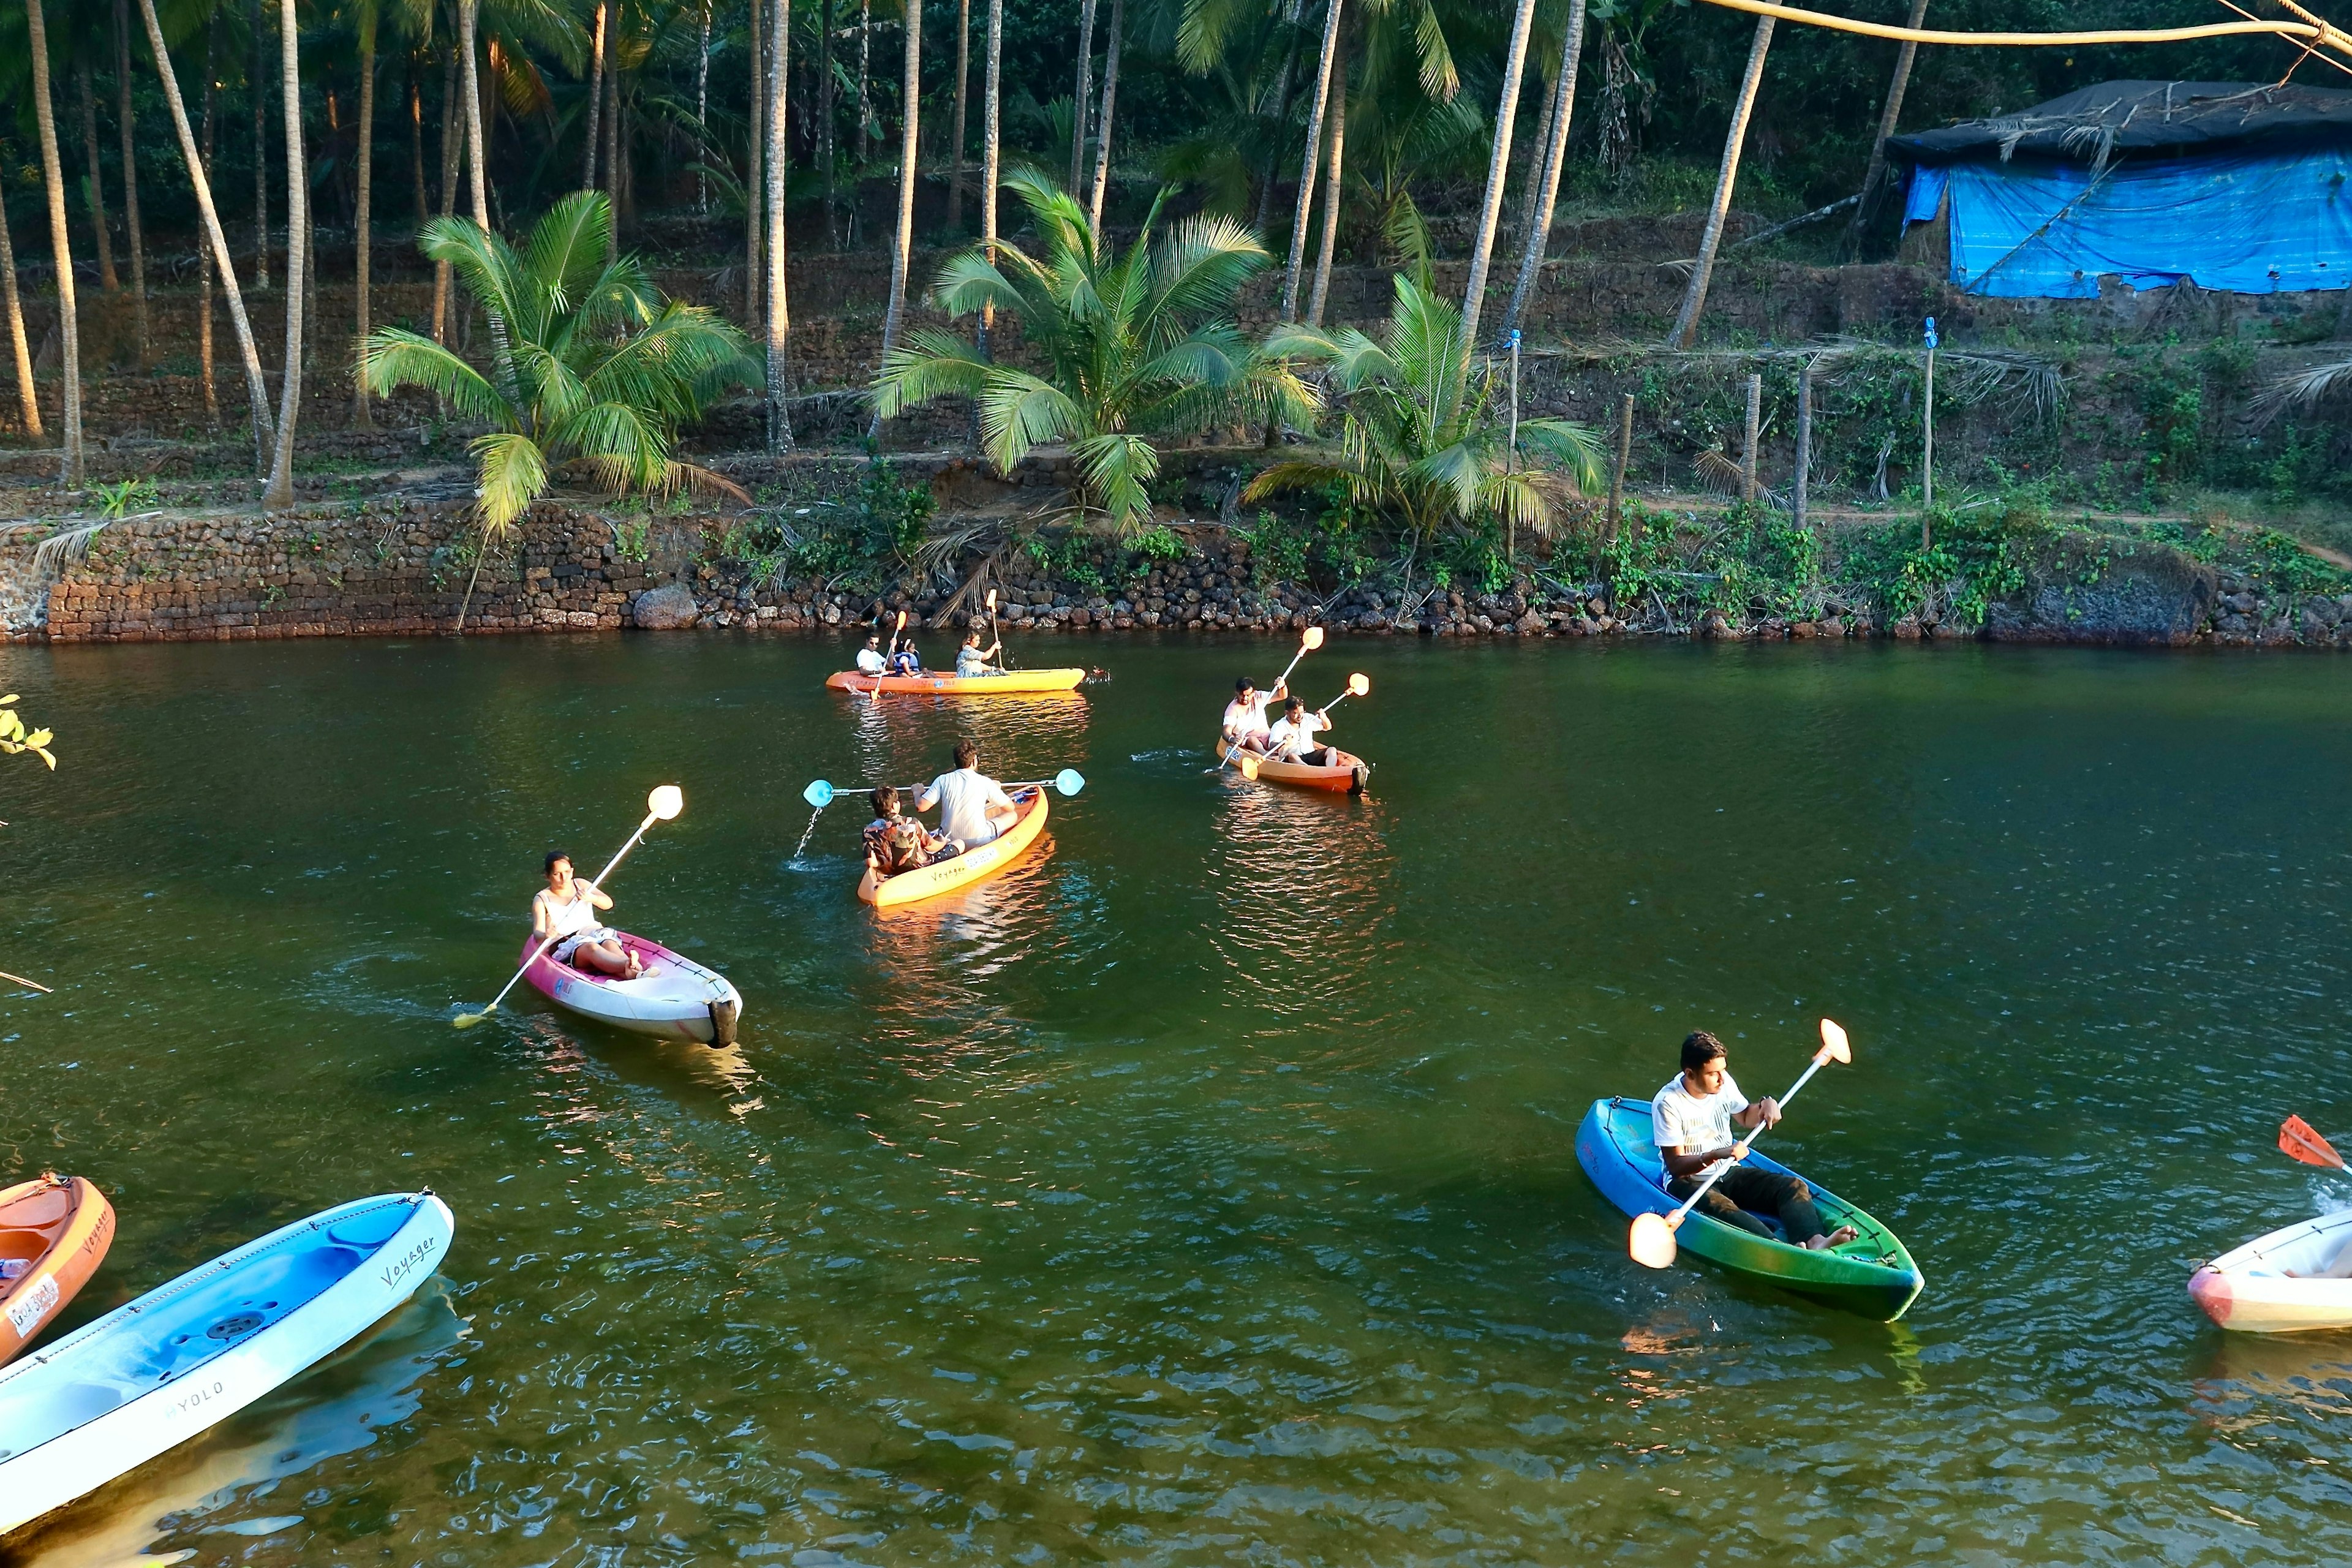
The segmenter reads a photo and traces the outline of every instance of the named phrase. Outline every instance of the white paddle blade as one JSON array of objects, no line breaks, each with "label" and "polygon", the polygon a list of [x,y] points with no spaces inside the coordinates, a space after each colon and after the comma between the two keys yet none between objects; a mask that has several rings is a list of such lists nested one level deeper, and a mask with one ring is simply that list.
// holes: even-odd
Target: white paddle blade
[{"label": "white paddle blade", "polygon": [[663,821],[673,820],[681,814],[683,806],[682,790],[673,784],[656,787],[649,795],[647,800],[649,814]]},{"label": "white paddle blade", "polygon": [[1307,628],[1303,635],[1301,646],[1305,651],[1312,652],[1322,647],[1325,640],[1325,629],[1319,626],[1314,626]]},{"label": "white paddle blade", "polygon": [[1644,1213],[1635,1217],[1629,1232],[1629,1254],[1635,1262],[1654,1269],[1664,1269],[1675,1262],[1678,1249],[1675,1231],[1664,1216],[1654,1213]]},{"label": "white paddle blade", "polygon": [[1842,1026],[1833,1020],[1824,1017],[1820,1022],[1820,1032],[1822,1042],[1822,1053],[1826,1058],[1843,1064],[1850,1064],[1853,1058],[1847,1034]]},{"label": "white paddle blade", "polygon": [[1361,673],[1350,674],[1348,684],[1348,690],[1349,694],[1360,697],[1367,695],[1371,688],[1369,678]]}]

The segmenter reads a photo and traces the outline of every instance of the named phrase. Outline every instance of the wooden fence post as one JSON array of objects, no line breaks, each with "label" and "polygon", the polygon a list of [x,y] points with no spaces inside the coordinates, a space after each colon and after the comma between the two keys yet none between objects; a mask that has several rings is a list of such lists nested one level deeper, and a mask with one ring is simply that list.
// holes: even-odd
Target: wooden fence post
[{"label": "wooden fence post", "polygon": [[1797,392],[1795,473],[1792,481],[1792,507],[1795,525],[1800,531],[1807,527],[1809,513],[1809,473],[1811,452],[1813,378],[1814,360],[1809,356],[1801,362]]},{"label": "wooden fence post", "polygon": [[1932,546],[1934,412],[1934,387],[1935,356],[1938,342],[1935,318],[1927,318],[1925,331],[1926,351],[1922,441],[1922,551]]}]

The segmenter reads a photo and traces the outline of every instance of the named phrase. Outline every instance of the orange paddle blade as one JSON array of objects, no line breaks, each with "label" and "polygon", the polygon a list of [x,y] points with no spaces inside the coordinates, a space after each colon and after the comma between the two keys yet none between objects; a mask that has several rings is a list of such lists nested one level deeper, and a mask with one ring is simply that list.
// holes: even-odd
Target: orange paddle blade
[{"label": "orange paddle blade", "polygon": [[1254,781],[1259,776],[1260,762],[1255,754],[1242,751],[1239,754],[1238,767],[1246,780]]},{"label": "orange paddle blade", "polygon": [[2294,1160],[2307,1164],[2346,1169],[2346,1162],[2327,1142],[2297,1115],[2290,1115],[2281,1126],[2279,1148]]}]

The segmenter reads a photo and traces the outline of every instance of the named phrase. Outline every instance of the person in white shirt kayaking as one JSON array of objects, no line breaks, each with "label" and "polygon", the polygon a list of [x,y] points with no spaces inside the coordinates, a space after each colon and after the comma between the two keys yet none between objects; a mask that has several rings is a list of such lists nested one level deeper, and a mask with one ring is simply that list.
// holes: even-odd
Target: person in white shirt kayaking
[{"label": "person in white shirt kayaking", "polygon": [[[1733,1139],[1733,1127],[1749,1131],[1774,1125],[1781,1118],[1778,1102],[1770,1097],[1750,1103],[1742,1096],[1727,1069],[1726,1047],[1709,1032],[1697,1030],[1686,1037],[1681,1047],[1681,1070],[1653,1099],[1654,1140],[1664,1163],[1669,1194],[1685,1200],[1718,1165],[1746,1157],[1748,1141]],[[1826,1235],[1809,1184],[1797,1176],[1737,1164],[1724,1173],[1696,1205],[1698,1213],[1771,1239],[1779,1239],[1758,1215],[1769,1212],[1780,1219],[1787,1242],[1819,1250],[1853,1239],[1858,1233],[1846,1225]]]},{"label": "person in white shirt kayaking", "polygon": [[1002,655],[1001,638],[983,650],[980,646],[982,634],[976,629],[968,633],[957,654],[955,673],[960,679],[1000,675],[1004,672],[989,662]]},{"label": "person in white shirt kayaking", "polygon": [[940,775],[917,792],[916,810],[927,811],[936,805],[941,808],[940,832],[955,844],[950,854],[976,847],[998,837],[1017,817],[1017,808],[997,781],[978,772],[979,752],[976,744],[969,739],[958,741],[953,752],[955,770]]},{"label": "person in white shirt kayaking", "polygon": [[872,677],[879,677],[885,674],[887,668],[887,659],[881,649],[881,638],[877,634],[867,637],[864,647],[856,655],[856,666],[860,674]]},{"label": "person in white shirt kayaking", "polygon": [[1266,753],[1268,731],[1266,710],[1270,702],[1284,698],[1286,689],[1280,680],[1271,694],[1259,694],[1251,678],[1242,677],[1235,681],[1235,697],[1224,710],[1221,722],[1221,736],[1230,745],[1262,754]]},{"label": "person in white shirt kayaking", "polygon": [[644,972],[640,959],[623,946],[616,932],[598,921],[596,912],[613,908],[613,900],[592,883],[575,876],[569,855],[558,850],[548,855],[545,865],[548,886],[535,895],[532,906],[534,943],[545,942],[551,934],[557,938],[548,953],[555,962],[609,975],[634,980]]},{"label": "person in white shirt kayaking", "polygon": [[1285,704],[1283,717],[1271,727],[1264,750],[1281,760],[1318,767],[1333,765],[1336,760],[1329,747],[1317,744],[1315,737],[1318,731],[1329,728],[1328,714],[1322,711],[1307,712],[1300,699],[1291,698]]}]

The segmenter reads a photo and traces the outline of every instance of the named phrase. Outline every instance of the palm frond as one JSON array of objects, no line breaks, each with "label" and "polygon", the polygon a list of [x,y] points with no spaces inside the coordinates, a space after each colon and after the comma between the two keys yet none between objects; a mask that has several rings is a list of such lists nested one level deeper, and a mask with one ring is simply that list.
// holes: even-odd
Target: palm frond
[{"label": "palm frond", "polygon": [[478,437],[468,447],[478,464],[477,511],[488,531],[503,532],[545,489],[547,479],[546,455],[528,436],[514,432],[499,432]]},{"label": "palm frond", "polygon": [[2267,425],[2290,409],[2311,407],[2352,391],[2352,358],[2324,363],[2280,377],[2263,389],[2251,404],[2259,425]]},{"label": "palm frond", "polygon": [[376,395],[387,395],[401,386],[415,385],[437,395],[467,419],[515,427],[520,422],[517,413],[480,374],[444,346],[405,329],[383,328],[372,332],[363,344],[357,373],[363,384]]}]

